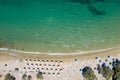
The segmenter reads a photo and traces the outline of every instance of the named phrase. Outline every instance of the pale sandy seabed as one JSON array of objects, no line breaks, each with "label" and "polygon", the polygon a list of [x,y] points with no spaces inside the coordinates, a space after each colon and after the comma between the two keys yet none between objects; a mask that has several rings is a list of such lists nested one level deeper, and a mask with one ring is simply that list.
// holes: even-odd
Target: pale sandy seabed
[{"label": "pale sandy seabed", "polygon": [[[35,72],[41,70],[44,74],[43,75],[44,79],[42,80],[84,80],[80,71],[81,68],[82,70],[85,66],[89,66],[92,67],[93,70],[95,66],[96,68],[97,66],[97,64],[102,64],[98,62],[100,61],[99,60],[102,60],[104,63],[108,56],[108,55],[112,56],[110,58],[106,64],[107,64],[113,59],[111,58],[116,58],[120,59],[120,47],[115,47],[117,48],[111,48],[104,50],[102,50],[85,54],[66,55],[57,55],[39,54],[31,54],[23,53],[12,51],[1,51],[0,54],[0,75],[2,75],[2,77],[0,77],[0,80],[4,80],[4,75],[8,73],[10,73],[17,78],[15,79],[18,80],[22,80],[22,75],[25,73],[32,76],[32,80],[37,80],[36,77],[37,72]],[[105,80],[102,76],[95,71],[96,76],[97,74],[98,80]],[[15,68],[19,68],[19,71],[15,71]],[[98,60],[96,60],[95,57],[98,57]],[[7,64],[7,66],[4,65]]]}]

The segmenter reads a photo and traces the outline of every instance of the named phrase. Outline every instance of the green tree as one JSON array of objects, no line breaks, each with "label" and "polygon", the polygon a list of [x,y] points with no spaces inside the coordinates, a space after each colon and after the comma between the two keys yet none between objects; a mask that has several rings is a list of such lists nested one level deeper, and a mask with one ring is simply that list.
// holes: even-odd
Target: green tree
[{"label": "green tree", "polygon": [[100,68],[100,72],[103,76],[104,78],[105,76],[106,80],[110,80],[111,79],[113,74],[113,70],[109,68],[106,66],[101,66]]},{"label": "green tree", "polygon": [[27,80],[32,80],[32,76],[30,75],[29,74]]},{"label": "green tree", "polygon": [[16,78],[9,73],[7,74],[6,75],[4,80],[15,80]]},{"label": "green tree", "polygon": [[93,70],[91,70],[93,69],[87,66],[83,69],[83,73],[82,73],[85,79],[86,80],[97,80],[97,78]]},{"label": "green tree", "polygon": [[5,77],[5,80],[10,80],[11,78],[11,74],[9,73],[7,73]]},{"label": "green tree", "polygon": [[23,73],[22,80],[27,80],[27,76],[28,75],[24,74]]},{"label": "green tree", "polygon": [[42,72],[38,72],[36,77],[37,77],[38,80],[43,80],[43,76]]},{"label": "green tree", "polygon": [[118,62],[113,68],[112,70],[114,71],[112,79],[113,77],[113,80],[120,80],[120,62]]}]

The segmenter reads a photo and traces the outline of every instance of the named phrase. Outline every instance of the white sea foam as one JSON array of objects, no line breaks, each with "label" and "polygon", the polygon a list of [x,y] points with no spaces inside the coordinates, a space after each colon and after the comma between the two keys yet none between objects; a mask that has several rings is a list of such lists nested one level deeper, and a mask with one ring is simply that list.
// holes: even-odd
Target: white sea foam
[{"label": "white sea foam", "polygon": [[9,49],[7,48],[0,48],[0,50],[4,50],[5,51]]},{"label": "white sea foam", "polygon": [[119,48],[120,48],[120,46],[118,46],[116,47],[108,48],[99,50],[95,50],[83,51],[76,52],[68,53],[62,53],[58,52],[54,53],[48,52],[47,53],[41,52],[36,52],[24,51],[12,49],[4,48],[0,48],[0,51],[8,51],[8,50],[12,52],[16,52],[30,54],[42,54],[55,55],[72,55],[85,54],[93,53],[97,52],[101,52],[114,49]]}]

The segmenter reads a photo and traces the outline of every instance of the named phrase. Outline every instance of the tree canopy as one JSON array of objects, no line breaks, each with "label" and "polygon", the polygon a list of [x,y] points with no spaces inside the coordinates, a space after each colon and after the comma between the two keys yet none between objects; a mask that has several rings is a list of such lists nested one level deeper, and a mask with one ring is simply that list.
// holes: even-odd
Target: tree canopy
[{"label": "tree canopy", "polygon": [[120,60],[119,62],[115,64],[112,70],[114,71],[112,78],[112,80],[120,80]]},{"label": "tree canopy", "polygon": [[32,80],[32,76],[30,75],[28,75],[28,79],[26,80]]},{"label": "tree canopy", "polygon": [[43,79],[43,75],[42,72],[38,72],[36,77],[37,77],[38,80],[42,80]]},{"label": "tree canopy", "polygon": [[107,79],[105,80],[110,80],[112,77],[113,73],[112,69],[111,69],[106,66],[101,66],[100,68],[100,72],[103,76],[103,77]]},{"label": "tree canopy", "polygon": [[83,75],[86,80],[97,80],[96,74],[95,76],[93,69],[92,71],[92,68],[91,68],[87,66],[85,67],[84,67],[82,75],[83,73]]},{"label": "tree canopy", "polygon": [[9,73],[7,73],[5,77],[5,80],[16,80],[16,78]]}]

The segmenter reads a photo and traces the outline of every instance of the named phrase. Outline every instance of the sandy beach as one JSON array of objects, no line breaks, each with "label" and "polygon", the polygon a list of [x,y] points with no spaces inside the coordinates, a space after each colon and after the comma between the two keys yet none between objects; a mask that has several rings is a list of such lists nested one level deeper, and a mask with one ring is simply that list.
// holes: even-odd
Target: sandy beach
[{"label": "sandy beach", "polygon": [[[25,74],[30,75],[32,76],[32,80],[39,80],[36,77],[37,72],[40,71],[43,73],[43,80],[84,80],[84,79],[80,70],[81,68],[82,70],[85,66],[89,66],[94,70],[95,66],[96,68],[98,63],[99,64],[102,64],[107,58],[109,54],[111,57],[106,63],[108,66],[113,57],[114,58],[120,59],[120,53],[119,55],[120,49],[120,48],[116,48],[114,49],[93,53],[86,54],[70,55],[49,55],[41,54],[43,55],[37,54],[25,54],[12,52],[6,51],[1,51],[0,54],[0,75],[2,75],[2,77],[0,77],[0,80],[4,80],[4,76],[8,73],[10,73],[17,78],[15,79],[18,80],[22,80],[22,75]],[[98,73],[95,69],[95,73],[98,79],[99,80],[105,80],[100,73],[99,75]],[[99,57],[98,58],[96,61],[95,57]],[[103,61],[100,63],[99,60]],[[18,70],[15,69],[17,68]]]}]

